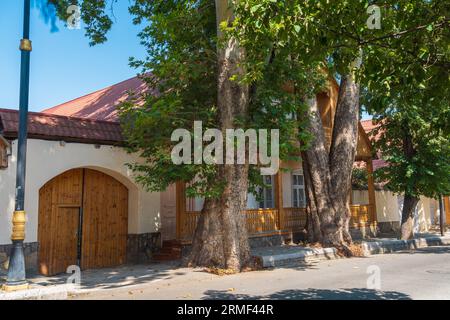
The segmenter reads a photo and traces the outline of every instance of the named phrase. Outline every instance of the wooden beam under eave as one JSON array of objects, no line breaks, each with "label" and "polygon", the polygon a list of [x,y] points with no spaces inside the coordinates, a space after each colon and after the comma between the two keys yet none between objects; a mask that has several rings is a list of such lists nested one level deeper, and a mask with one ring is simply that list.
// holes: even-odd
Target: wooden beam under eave
[{"label": "wooden beam under eave", "polygon": [[276,205],[278,212],[278,225],[279,223],[278,229],[282,231],[284,224],[283,203],[282,181],[282,175],[280,169],[276,175],[275,174],[276,201]]},{"label": "wooden beam under eave", "polygon": [[371,158],[367,158],[366,162],[366,166],[368,175],[368,191],[369,203],[371,206],[372,213],[372,217],[375,218],[373,222],[377,222],[377,214],[376,203],[375,188],[374,184],[373,165],[372,160]]},{"label": "wooden beam under eave", "polygon": [[185,183],[181,181],[177,181],[176,184],[176,233],[177,239],[181,239],[182,237],[182,224],[184,220],[184,217],[186,213],[186,202]]}]

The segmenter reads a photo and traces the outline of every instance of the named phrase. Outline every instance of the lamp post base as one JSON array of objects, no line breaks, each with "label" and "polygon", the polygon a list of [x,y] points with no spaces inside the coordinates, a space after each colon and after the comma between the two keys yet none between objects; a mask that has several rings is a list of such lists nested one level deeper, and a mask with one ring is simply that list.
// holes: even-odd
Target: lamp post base
[{"label": "lamp post base", "polygon": [[26,283],[18,284],[5,284],[2,286],[2,290],[6,292],[12,292],[16,291],[25,290],[29,289],[29,284],[25,282]]},{"label": "lamp post base", "polygon": [[28,284],[26,280],[25,265],[24,251],[23,244],[23,240],[13,240],[13,246],[11,251],[9,264],[6,283],[5,283],[2,290],[9,291],[13,291],[26,289],[28,288]]}]

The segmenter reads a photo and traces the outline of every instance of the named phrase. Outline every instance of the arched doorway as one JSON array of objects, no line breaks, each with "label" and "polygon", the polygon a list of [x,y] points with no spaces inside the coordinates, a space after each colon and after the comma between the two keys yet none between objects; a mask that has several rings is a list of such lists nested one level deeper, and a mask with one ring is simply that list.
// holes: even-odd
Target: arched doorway
[{"label": "arched doorway", "polygon": [[71,265],[78,265],[83,269],[110,267],[125,263],[128,226],[128,189],[121,183],[105,173],[90,169],[81,168],[67,171],[47,182],[39,191],[39,217],[38,230],[39,252],[39,272],[45,275],[52,275],[66,271],[67,267]]}]

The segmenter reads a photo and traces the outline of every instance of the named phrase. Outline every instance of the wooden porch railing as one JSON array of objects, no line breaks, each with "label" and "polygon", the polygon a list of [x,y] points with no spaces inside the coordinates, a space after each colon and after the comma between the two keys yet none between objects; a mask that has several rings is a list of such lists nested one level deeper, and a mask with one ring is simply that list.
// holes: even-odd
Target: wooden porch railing
[{"label": "wooden porch railing", "polygon": [[291,231],[300,231],[306,228],[307,218],[306,213],[306,209],[304,208],[283,208],[282,211],[281,224],[283,229]]},{"label": "wooden porch railing", "polygon": [[279,211],[276,209],[257,209],[253,210],[245,210],[244,214],[246,215],[247,225],[247,229],[250,236],[259,234],[264,233],[268,233],[280,230],[279,217]]},{"label": "wooden porch railing", "polygon": [[[247,218],[247,228],[250,237],[267,236],[267,235],[302,231],[306,226],[307,221],[305,208],[283,208],[280,215],[278,209],[259,209],[245,210],[244,213]],[[350,227],[355,228],[369,226],[375,222],[374,210],[372,205],[351,205],[351,214]],[[180,215],[180,236],[180,240],[189,241],[192,239],[200,215],[200,211],[188,211]]]},{"label": "wooden porch railing", "polygon": [[[245,210],[244,213],[247,219],[247,229],[250,237],[254,237],[276,233],[287,232],[294,232],[303,230],[306,226],[306,213],[304,208],[283,208],[281,217],[278,209],[259,209]],[[200,215],[200,211],[186,211],[185,213],[180,215],[180,239],[188,241],[192,238]]]},{"label": "wooden porch railing", "polygon": [[357,228],[363,227],[367,227],[371,225],[376,221],[375,217],[375,213],[374,206],[370,204],[364,204],[360,205],[352,205],[350,206],[351,212],[350,227]]}]

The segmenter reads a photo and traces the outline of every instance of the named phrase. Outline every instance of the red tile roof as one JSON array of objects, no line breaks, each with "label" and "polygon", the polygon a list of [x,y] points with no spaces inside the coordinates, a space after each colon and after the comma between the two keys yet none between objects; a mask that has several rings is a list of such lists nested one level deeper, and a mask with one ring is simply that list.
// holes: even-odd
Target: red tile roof
[{"label": "red tile roof", "polygon": [[[62,104],[42,111],[44,113],[93,119],[97,120],[118,121],[117,107],[120,103],[138,96],[149,91],[148,87],[138,76],[86,95]],[[133,96],[130,96],[129,92],[133,92]],[[142,104],[142,100],[137,104]]]},{"label": "red tile roof", "polygon": [[380,137],[381,136],[381,132],[378,132],[374,137],[371,133],[372,131],[378,127],[379,127],[379,124],[375,124],[372,120],[363,120],[365,121],[361,121],[363,128],[368,135],[369,139],[377,141]]},{"label": "red tile roof", "polygon": [[[74,142],[113,145],[120,144],[124,141],[121,131],[120,124],[116,122],[95,120],[72,117],[53,115],[33,112],[29,112],[28,119],[28,137],[48,140],[63,140],[69,142]],[[0,109],[0,133],[7,138],[16,138],[18,131],[18,123],[19,115],[17,110],[4,109]]]},{"label": "red tile roof", "polygon": [[385,160],[381,159],[375,159],[371,162],[373,163],[373,169],[374,171],[381,168],[389,166],[389,162],[388,164]]},{"label": "red tile roof", "polygon": [[366,133],[370,133],[371,131],[377,127],[378,126],[374,124],[372,120],[362,120],[361,123],[363,127],[366,132]]},{"label": "red tile roof", "polygon": [[[365,120],[360,122],[363,128],[368,135],[369,139],[377,141],[382,133],[376,133],[378,134],[374,136],[370,133],[379,126],[378,124],[374,124],[372,120]],[[374,159],[373,162],[373,169],[376,170],[383,167],[389,166],[389,163],[388,163],[382,159],[382,156],[380,152],[376,152],[379,159]]]}]

